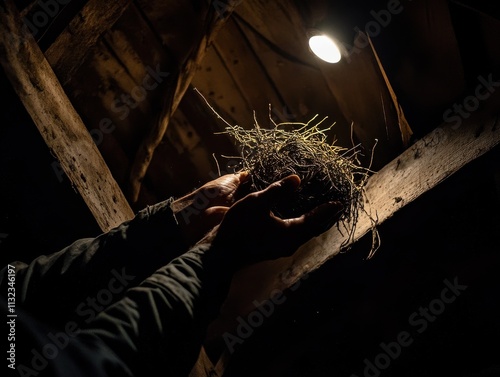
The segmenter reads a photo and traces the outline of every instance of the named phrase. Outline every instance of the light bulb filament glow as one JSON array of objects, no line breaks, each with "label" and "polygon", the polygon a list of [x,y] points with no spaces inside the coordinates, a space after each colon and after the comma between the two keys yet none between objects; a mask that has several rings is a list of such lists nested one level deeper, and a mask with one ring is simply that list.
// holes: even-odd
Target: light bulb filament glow
[{"label": "light bulb filament glow", "polygon": [[314,35],[309,40],[309,45],[312,52],[321,59],[327,62],[332,63],[338,63],[341,59],[341,53],[339,48],[334,40],[325,35]]}]

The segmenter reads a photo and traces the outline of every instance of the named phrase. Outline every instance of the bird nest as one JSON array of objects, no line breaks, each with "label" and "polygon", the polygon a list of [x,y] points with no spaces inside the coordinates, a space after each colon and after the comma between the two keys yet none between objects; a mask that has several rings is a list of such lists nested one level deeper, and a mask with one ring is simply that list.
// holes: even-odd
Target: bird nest
[{"label": "bird nest", "polygon": [[343,205],[337,225],[341,233],[348,232],[340,251],[350,244],[353,238],[359,214],[363,211],[367,214],[372,222],[372,248],[367,258],[371,258],[379,245],[378,234],[375,227],[376,222],[365,209],[364,186],[371,172],[369,168],[363,167],[358,158],[360,151],[359,147],[346,148],[335,145],[336,141],[328,142],[328,134],[333,126],[321,127],[327,118],[317,121],[317,115],[307,123],[289,122],[276,124],[270,116],[271,128],[260,127],[254,115],[254,127],[248,128],[229,124],[211,107],[215,114],[226,123],[225,130],[218,133],[229,135],[236,143],[240,152],[239,156],[223,156],[232,159],[236,158],[241,162],[235,169],[249,172],[251,179],[251,191],[259,191],[264,189],[270,184],[293,174],[300,176],[301,184],[291,197],[276,204],[272,210],[274,214],[282,218],[298,217],[325,203],[337,202]]},{"label": "bird nest", "polygon": [[241,155],[242,168],[250,173],[253,189],[257,191],[265,188],[270,184],[292,174],[298,175],[301,179],[301,184],[292,197],[284,203],[280,203],[273,209],[275,214],[283,218],[299,217],[326,202],[339,202],[343,208],[340,220],[350,221],[357,212],[357,208],[362,204],[362,188],[366,175],[366,171],[355,164],[353,156],[347,157],[345,149],[326,142],[327,132],[331,127],[324,129],[319,129],[319,124],[314,126],[302,125],[298,128],[293,128],[298,124],[282,123],[270,129],[260,128],[257,123],[253,129],[245,129],[239,126],[228,126],[225,132],[235,139],[239,146]]}]

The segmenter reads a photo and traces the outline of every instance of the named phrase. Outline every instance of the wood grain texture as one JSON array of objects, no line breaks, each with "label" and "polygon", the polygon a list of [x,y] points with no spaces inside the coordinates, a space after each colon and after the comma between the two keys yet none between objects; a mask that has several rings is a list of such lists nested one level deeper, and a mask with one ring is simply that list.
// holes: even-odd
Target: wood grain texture
[{"label": "wood grain texture", "polygon": [[93,47],[101,35],[112,26],[127,8],[131,0],[106,1],[90,0],[80,12],[68,25],[65,30],[48,49],[45,54],[50,64],[53,68],[63,86],[70,80],[73,74],[83,62],[88,53],[89,49]]},{"label": "wood grain texture", "polygon": [[139,147],[132,164],[130,175],[130,190],[129,198],[133,203],[137,201],[143,180],[151,163],[155,150],[164,137],[166,131],[171,118],[175,112],[191,82],[193,77],[197,71],[199,65],[218,33],[231,13],[242,0],[229,0],[223,17],[211,4],[205,11],[201,10],[199,16],[203,25],[203,31],[196,41],[195,45],[185,46],[188,52],[186,58],[181,61],[176,72],[171,73],[174,78],[171,90],[164,95],[164,101],[156,122],[151,128]]},{"label": "wood grain texture", "polygon": [[[353,238],[348,245],[342,246],[347,237],[335,227],[305,244],[291,257],[260,263],[240,271],[235,278],[219,319],[212,324],[210,331],[211,339],[219,337],[227,331],[232,331],[239,316],[244,316],[256,309],[254,302],[265,302],[277,292],[282,292],[297,284],[315,270],[369,233],[372,228],[371,218],[376,218],[380,225],[394,216],[400,210],[437,186],[464,166],[500,144],[500,121],[497,114],[476,113],[457,127],[447,124],[437,128],[421,139],[375,174],[369,178],[366,188],[367,203],[365,209],[372,215],[361,214]],[[495,99],[497,104],[500,96]]]},{"label": "wood grain texture", "polygon": [[[263,79],[257,82],[268,81],[262,87],[266,96],[266,85],[271,84],[279,99],[279,103],[273,104],[276,110],[286,121],[299,122],[307,122],[316,115],[321,119],[328,117],[325,126],[335,124],[330,133],[331,140],[344,147],[351,147],[351,138],[350,123],[343,114],[336,98],[332,95],[320,69],[321,63],[309,50],[306,30],[302,20],[292,1],[270,2],[256,0],[251,2],[245,2],[235,11],[235,22],[255,57],[255,61],[259,64],[265,75]],[[259,102],[254,99],[253,105],[258,111]],[[267,108],[262,115],[267,118]],[[251,89],[243,89],[250,94]],[[247,86],[251,85],[246,78]]]},{"label": "wood grain texture", "polygon": [[123,222],[132,218],[134,214],[112,175],[79,115],[70,102],[47,60],[27,29],[22,27],[22,21],[13,1],[4,1],[0,8],[0,43],[1,49],[0,60],[14,88],[48,146],[60,162],[63,169],[88,206],[102,230],[107,231]]}]

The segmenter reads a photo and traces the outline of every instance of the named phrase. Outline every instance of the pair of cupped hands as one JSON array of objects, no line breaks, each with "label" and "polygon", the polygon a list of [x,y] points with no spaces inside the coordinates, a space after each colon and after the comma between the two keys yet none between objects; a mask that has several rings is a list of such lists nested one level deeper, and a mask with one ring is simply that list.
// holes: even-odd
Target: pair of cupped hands
[{"label": "pair of cupped hands", "polygon": [[301,181],[297,175],[291,175],[271,184],[261,191],[249,192],[250,177],[247,171],[224,175],[206,183],[192,192],[174,201],[171,206],[184,236],[189,244],[209,243],[225,254],[224,258],[228,259],[236,268],[257,262],[291,256],[302,244],[326,231],[338,221],[342,210],[342,205],[337,202],[326,203],[299,217],[282,219],[273,214],[272,209],[278,203],[286,202],[300,185]]}]

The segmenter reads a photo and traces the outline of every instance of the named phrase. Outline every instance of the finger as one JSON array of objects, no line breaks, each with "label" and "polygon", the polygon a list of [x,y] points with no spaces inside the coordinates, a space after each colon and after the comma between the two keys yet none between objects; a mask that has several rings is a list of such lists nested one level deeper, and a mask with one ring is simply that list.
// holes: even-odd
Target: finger
[{"label": "finger", "polygon": [[311,235],[316,236],[326,231],[332,227],[340,218],[344,210],[344,206],[339,202],[330,202],[319,206],[311,211],[305,215],[304,223],[306,224],[307,228],[311,230]]},{"label": "finger", "polygon": [[248,173],[242,172],[243,173],[227,174],[222,176],[202,186],[202,193],[210,199],[210,206],[221,206],[219,205],[229,206],[235,202],[235,194],[241,184],[247,179]]},{"label": "finger", "polygon": [[247,182],[250,178],[250,173],[247,171],[242,171],[238,173],[236,173],[236,174],[238,178],[240,184]]},{"label": "finger", "polygon": [[251,177],[250,173],[247,171],[242,171],[237,173],[233,174],[234,180],[234,188],[232,189],[231,202],[232,203],[238,199],[246,195],[242,194],[245,186],[248,186],[247,183],[250,183]]},{"label": "finger", "polygon": [[239,178],[240,182],[234,193],[234,197],[236,201],[244,197],[252,192],[252,181],[250,172],[246,171],[243,171],[238,174],[240,174]]},{"label": "finger", "polygon": [[291,239],[295,239],[299,246],[303,243],[314,237],[318,236],[332,227],[340,218],[343,212],[343,206],[338,202],[329,202],[319,206],[307,213],[297,218],[285,220],[283,220],[285,227],[287,228],[286,231]]},{"label": "finger", "polygon": [[205,216],[212,218],[220,218],[221,220],[229,209],[229,207],[223,206],[212,206],[214,207],[207,208],[205,211]]},{"label": "finger", "polygon": [[230,207],[220,206],[215,206],[213,207],[207,208],[204,212],[205,217],[204,222],[205,220],[205,226],[209,228],[211,228],[220,223],[223,219],[225,215],[229,208]]},{"label": "finger", "polygon": [[211,183],[216,183],[220,185],[232,186],[236,186],[236,187],[247,181],[250,177],[250,175],[248,171],[240,171],[242,172],[232,173],[226,174],[218,178],[214,181]]},{"label": "finger", "polygon": [[279,181],[275,182],[271,184],[265,189],[257,193],[258,198],[267,209],[269,209],[284,197],[294,192],[299,186],[301,181],[298,175],[291,175],[286,177]]}]

